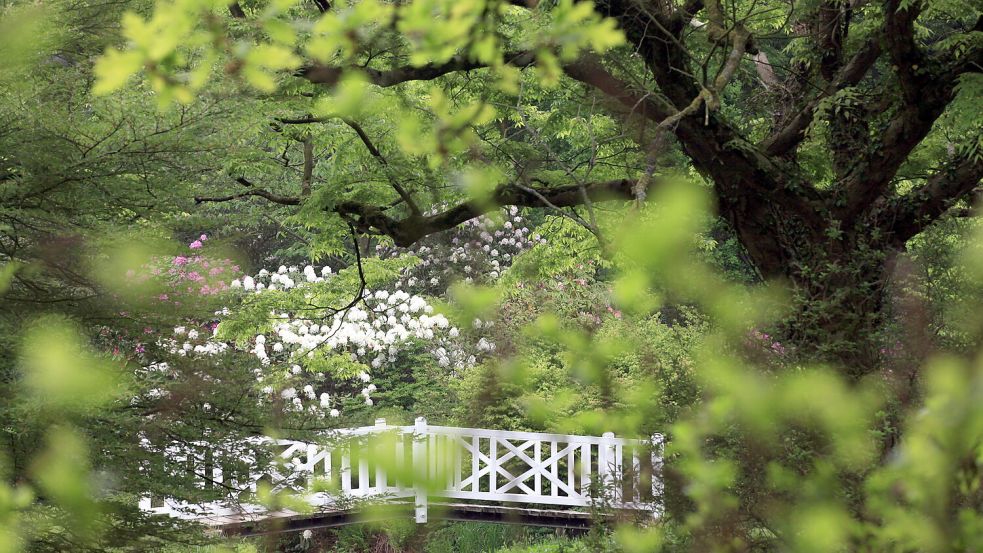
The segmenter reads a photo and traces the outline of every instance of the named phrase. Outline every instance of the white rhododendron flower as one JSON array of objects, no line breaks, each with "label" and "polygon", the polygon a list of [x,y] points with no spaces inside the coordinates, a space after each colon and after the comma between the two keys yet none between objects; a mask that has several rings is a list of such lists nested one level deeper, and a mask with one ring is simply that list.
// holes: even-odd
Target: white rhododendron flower
[{"label": "white rhododendron flower", "polygon": [[[203,333],[204,325],[175,327],[173,338],[163,338],[157,342],[176,354],[187,357],[216,355],[232,351],[246,352],[256,360],[252,368],[256,382],[259,402],[281,396],[288,411],[318,417],[338,417],[343,401],[360,398],[368,405],[374,405],[372,396],[378,389],[371,376],[393,369],[407,353],[421,350],[432,355],[435,363],[449,371],[463,370],[494,354],[497,345],[488,337],[479,335],[493,326],[493,321],[475,319],[470,328],[453,327],[445,315],[436,313],[427,296],[440,297],[448,284],[458,280],[483,283],[498,279],[517,255],[544,240],[525,226],[515,207],[504,209],[499,223],[488,217],[473,218],[447,235],[426,237],[408,250],[379,245],[375,249],[381,258],[394,258],[409,252],[421,260],[404,270],[390,289],[365,290],[352,306],[337,312],[323,308],[301,309],[297,313],[281,306],[269,314],[269,330],[252,338],[244,347],[218,339],[218,322],[236,312],[234,306],[216,311],[216,320]],[[265,269],[233,280],[229,289],[247,303],[251,297],[271,291],[290,291],[295,297],[308,298],[313,305],[321,287],[335,275],[329,266],[279,264],[275,271]],[[339,356],[370,369],[338,374],[315,367],[318,358]]]}]

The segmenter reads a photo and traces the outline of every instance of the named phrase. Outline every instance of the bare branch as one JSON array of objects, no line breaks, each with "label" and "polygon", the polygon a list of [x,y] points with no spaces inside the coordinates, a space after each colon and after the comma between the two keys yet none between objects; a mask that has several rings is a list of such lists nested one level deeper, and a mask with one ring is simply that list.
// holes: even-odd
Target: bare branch
[{"label": "bare branch", "polygon": [[315,162],[313,150],[313,141],[310,136],[306,136],[302,141],[304,158],[303,163],[303,168],[301,186],[301,197],[310,196],[311,192],[313,173]]},{"label": "bare branch", "polygon": [[273,203],[284,205],[300,205],[302,198],[277,195],[262,189],[257,189],[222,197],[215,197],[195,196],[194,200],[196,204],[211,202],[225,202],[252,196],[261,197]]},{"label": "bare branch", "polygon": [[774,71],[771,63],[767,55],[763,50],[759,50],[753,57],[755,68],[759,78],[763,85],[768,89],[772,89],[779,86],[780,82]]},{"label": "bare branch", "polygon": [[412,197],[394,176],[388,161],[374,144],[362,127],[356,121],[342,117],[343,122],[355,131],[372,156],[381,164],[391,185],[400,197],[414,214],[419,214],[420,210]]},{"label": "bare branch", "polygon": [[327,118],[317,117],[303,117],[299,118],[274,118],[278,123],[292,125],[312,124],[317,123],[321,123],[327,121]]}]

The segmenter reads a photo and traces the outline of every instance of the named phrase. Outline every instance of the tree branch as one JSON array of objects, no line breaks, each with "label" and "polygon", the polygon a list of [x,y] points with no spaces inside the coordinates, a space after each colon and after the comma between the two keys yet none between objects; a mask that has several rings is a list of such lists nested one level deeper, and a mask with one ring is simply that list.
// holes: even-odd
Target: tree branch
[{"label": "tree branch", "polygon": [[284,205],[300,205],[302,198],[277,195],[263,189],[257,189],[232,195],[217,197],[195,196],[194,200],[196,204],[211,202],[225,202],[252,196],[261,197],[273,203]]},{"label": "tree branch", "polygon": [[843,47],[849,31],[849,25],[852,9],[848,3],[834,0],[828,0],[821,3],[814,23],[818,37],[817,41],[820,53],[820,73],[827,82],[833,81],[842,64]]},{"label": "tree branch", "polygon": [[972,193],[978,188],[983,180],[983,160],[971,156],[953,161],[942,168],[934,175],[928,179],[924,185],[900,198],[893,210],[893,238],[899,246],[903,245],[906,241],[920,232],[932,222],[952,207],[959,201]]},{"label": "tree branch", "polygon": [[416,203],[412,197],[394,176],[388,161],[374,144],[362,127],[356,121],[345,118],[341,118],[344,123],[354,130],[370,153],[382,166],[388,180],[393,188],[414,214],[420,214],[420,210]]},{"label": "tree branch", "polygon": [[232,17],[238,19],[242,19],[246,18],[246,14],[238,1],[234,1],[228,5],[229,12]]},{"label": "tree branch", "polygon": [[760,143],[759,147],[768,155],[785,155],[797,146],[805,138],[805,132],[814,120],[818,106],[822,100],[844,88],[857,85],[867,73],[882,53],[879,37],[873,37],[865,43],[846,65],[842,67],[835,78],[816,96],[804,106],[794,118],[783,128]]},{"label": "tree branch", "polygon": [[314,168],[315,162],[313,148],[313,141],[310,136],[306,136],[302,141],[303,147],[303,167],[301,187],[301,197],[310,196],[311,192]]},{"label": "tree branch", "polygon": [[503,185],[496,189],[489,200],[481,202],[467,201],[441,212],[431,215],[412,215],[402,220],[398,220],[386,214],[382,208],[353,202],[342,203],[335,208],[335,212],[350,222],[361,232],[369,234],[381,234],[391,237],[397,246],[406,247],[426,236],[456,227],[466,221],[503,206],[511,205],[523,207],[566,207],[580,205],[584,202],[584,192],[591,201],[600,201],[616,199],[632,200],[636,181],[628,179],[615,180],[591,183],[583,186],[578,185],[533,189],[513,184]]},{"label": "tree branch", "polygon": [[585,56],[578,60],[568,64],[563,67],[566,74],[572,78],[599,90],[618,103],[627,108],[630,116],[636,114],[643,118],[656,121],[662,121],[674,115],[677,111],[665,101],[656,101],[657,97],[650,93],[643,93],[634,89],[627,83],[608,72],[595,57]]},{"label": "tree branch", "polygon": [[[360,71],[365,74],[370,82],[381,87],[391,87],[405,82],[423,80],[432,80],[444,75],[461,71],[468,71],[487,67],[486,64],[459,55],[444,63],[438,64],[429,64],[419,67],[405,66],[382,70],[370,68],[330,66],[319,64],[312,64],[302,68],[296,74],[312,83],[334,86],[346,71]],[[522,52],[506,53],[504,57],[505,63],[519,67],[525,67],[531,65],[535,59],[535,52],[521,51]]]},{"label": "tree branch", "polygon": [[327,118],[317,117],[303,117],[299,118],[275,118],[275,121],[282,124],[295,125],[309,124],[320,123],[327,121]]},{"label": "tree branch", "polygon": [[[403,219],[397,219],[385,213],[389,206],[378,206],[349,201],[337,204],[332,210],[363,233],[388,235],[399,246],[409,246],[425,236],[453,228],[464,222],[503,206],[562,208],[583,205],[585,201],[634,200],[638,182],[629,178],[565,186],[532,188],[514,183],[504,184],[498,187],[487,201],[466,201],[446,210],[430,215],[414,213]],[[277,195],[263,189],[255,189],[233,195],[214,197],[195,196],[195,203],[224,202],[255,196],[280,205],[301,205],[303,198]],[[650,189],[662,182],[657,179],[651,179],[646,183]]]},{"label": "tree branch", "polygon": [[929,77],[923,54],[916,44],[914,34],[914,23],[920,12],[920,3],[915,1],[906,6],[901,7],[901,0],[888,0],[885,5],[885,37],[892,63],[898,76],[898,80],[906,104],[917,104],[919,100],[919,85],[923,83],[925,77]]}]

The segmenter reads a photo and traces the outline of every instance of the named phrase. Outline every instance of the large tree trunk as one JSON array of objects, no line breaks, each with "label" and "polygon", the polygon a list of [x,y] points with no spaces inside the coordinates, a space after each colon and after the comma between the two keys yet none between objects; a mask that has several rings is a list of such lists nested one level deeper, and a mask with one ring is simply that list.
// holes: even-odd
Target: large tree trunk
[{"label": "large tree trunk", "polygon": [[802,268],[790,275],[793,288],[795,309],[785,322],[783,332],[799,356],[805,359],[829,363],[837,367],[842,373],[855,380],[880,369],[884,339],[884,311],[887,270],[885,261],[887,253],[880,251],[864,252],[854,250],[838,255],[819,256],[802,262]]},{"label": "large tree trunk", "polygon": [[809,210],[807,201],[796,197],[785,197],[780,201],[722,203],[721,214],[732,224],[751,259],[765,277],[784,280],[790,288],[793,304],[779,334],[787,350],[803,361],[830,363],[854,381],[880,369],[883,343],[885,292],[889,274],[888,261],[894,254],[894,246],[888,241],[870,239],[862,225],[841,229],[830,227],[831,218]]}]

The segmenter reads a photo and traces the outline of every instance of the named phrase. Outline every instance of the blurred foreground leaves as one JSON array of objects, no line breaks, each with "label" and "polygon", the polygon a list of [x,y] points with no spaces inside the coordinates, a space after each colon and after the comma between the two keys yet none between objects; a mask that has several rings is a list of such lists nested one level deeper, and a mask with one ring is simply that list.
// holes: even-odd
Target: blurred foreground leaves
[{"label": "blurred foreground leaves", "polygon": [[[703,397],[667,429],[653,428],[650,421],[665,420],[665,383],[654,375],[628,389],[614,385],[608,390],[623,409],[604,412],[585,410],[564,418],[571,406],[562,401],[532,401],[530,414],[539,420],[562,420],[567,426],[643,437],[656,430],[668,430],[664,519],[645,530],[630,525],[616,531],[617,551],[743,551],[774,548],[793,551],[975,551],[983,544],[983,357],[935,357],[917,371],[924,376],[924,400],[900,405],[891,371],[854,383],[833,367],[790,362],[779,370],[758,364],[748,353],[749,337],[779,319],[786,299],[777,286],[745,287],[724,280],[694,252],[710,206],[700,187],[681,182],[660,191],[642,211],[628,214],[638,222],[615,241],[614,299],[635,322],[650,317],[676,301],[695,306],[713,321],[694,354],[695,372]],[[528,332],[560,349],[573,381],[587,385],[616,378],[611,372],[622,352],[644,351],[649,335],[585,333],[547,314],[529,327]],[[521,387],[531,366],[519,358],[502,374]],[[900,429],[885,429],[891,420],[899,420]],[[965,254],[971,260],[976,246]]]}]

